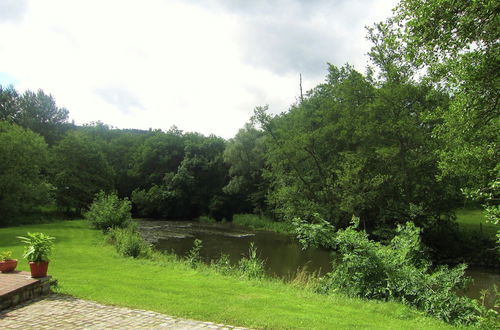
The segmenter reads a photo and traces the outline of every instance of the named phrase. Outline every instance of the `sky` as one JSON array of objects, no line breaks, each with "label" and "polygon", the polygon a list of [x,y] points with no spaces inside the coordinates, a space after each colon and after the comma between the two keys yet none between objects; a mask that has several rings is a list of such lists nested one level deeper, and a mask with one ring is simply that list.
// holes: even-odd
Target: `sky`
[{"label": "sky", "polygon": [[303,90],[307,91],[324,81],[329,63],[340,66],[348,62],[361,72],[365,71],[370,44],[366,39],[365,27],[389,17],[396,2],[392,0],[139,0],[0,0],[0,85],[5,86],[12,84],[18,91],[42,89],[54,96],[58,105],[69,110],[71,120],[78,124],[100,121],[117,128],[161,129],[167,130],[174,125],[185,132],[197,132],[231,138],[248,122],[256,106],[268,105],[271,113],[285,112],[300,96],[299,75],[303,77]]}]

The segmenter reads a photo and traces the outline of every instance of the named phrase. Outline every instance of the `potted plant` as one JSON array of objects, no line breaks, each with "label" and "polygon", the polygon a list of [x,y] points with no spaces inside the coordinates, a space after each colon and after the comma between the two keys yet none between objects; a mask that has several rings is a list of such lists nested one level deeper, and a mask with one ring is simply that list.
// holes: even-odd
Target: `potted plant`
[{"label": "potted plant", "polygon": [[17,259],[12,259],[12,252],[10,251],[2,251],[4,252],[0,252],[0,271],[3,273],[10,272],[14,271],[17,265]]},{"label": "potted plant", "polygon": [[24,258],[28,259],[30,267],[31,272],[31,276],[35,278],[40,277],[45,277],[47,273],[49,258],[53,248],[53,241],[55,238],[42,233],[27,233],[27,237],[18,237],[23,242],[27,244],[25,248]]}]

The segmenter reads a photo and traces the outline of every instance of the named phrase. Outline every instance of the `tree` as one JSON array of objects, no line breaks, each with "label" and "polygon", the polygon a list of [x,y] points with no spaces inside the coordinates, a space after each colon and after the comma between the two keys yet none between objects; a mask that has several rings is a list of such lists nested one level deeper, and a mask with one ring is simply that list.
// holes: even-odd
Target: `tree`
[{"label": "tree", "polygon": [[182,131],[179,130],[174,127],[165,133],[161,131],[154,132],[152,136],[148,137],[140,147],[138,147],[132,158],[132,164],[129,172],[130,176],[134,177],[139,183],[138,188],[145,189],[161,184],[165,175],[169,173],[175,173],[184,157],[184,153],[185,143]]},{"label": "tree", "polygon": [[19,110],[19,96],[17,92],[12,85],[5,88],[0,85],[0,120],[9,122],[13,122]]},{"label": "tree", "polygon": [[224,188],[225,192],[238,201],[238,206],[239,212],[253,212],[262,213],[265,208],[266,183],[263,177],[264,163],[264,153],[265,153],[263,140],[264,132],[255,128],[253,124],[247,123],[243,128],[239,130],[235,137],[228,142],[223,155],[225,163],[230,164],[229,172],[230,180]]},{"label": "tree", "polygon": [[43,136],[49,145],[53,145],[57,140],[61,138],[66,128],[66,124],[68,117],[68,109],[57,107],[54,97],[46,94],[40,88],[36,93],[29,90],[20,95],[12,85],[4,89],[0,84],[0,120],[4,120],[21,126],[29,129]]},{"label": "tree", "polygon": [[[189,219],[204,215],[211,215],[218,219],[232,217],[229,207],[229,199],[223,194],[222,189],[227,183],[228,167],[224,164],[222,155],[225,147],[225,140],[214,136],[206,137],[196,133],[183,134],[166,133],[159,133],[153,138],[147,140],[143,148],[138,149],[139,157],[134,169],[139,175],[143,175],[149,184],[142,189],[136,189],[132,195],[132,199],[138,211],[138,215],[162,218]],[[183,151],[179,151],[178,146],[183,146]]]},{"label": "tree", "polygon": [[492,220],[498,222],[499,209],[498,205],[500,169],[500,156],[499,149],[500,134],[499,97],[498,88],[500,84],[498,72],[500,65],[500,45],[499,2],[490,0],[462,1],[401,0],[396,8],[394,16],[385,23],[386,29],[383,38],[385,48],[392,51],[396,42],[405,54],[406,65],[412,66],[413,70],[423,76],[422,80],[427,81],[442,89],[451,95],[450,107],[444,107],[434,115],[443,121],[434,128],[434,135],[441,140],[443,147],[438,151],[443,177],[461,178],[463,187],[472,195],[487,197],[486,205]]},{"label": "tree", "polygon": [[51,171],[53,182],[56,187],[56,198],[59,205],[69,210],[74,210],[77,214],[81,214],[81,211],[89,206],[97,192],[102,191],[110,191],[113,186],[113,172],[99,146],[97,143],[81,132],[68,132],[65,136],[53,149],[53,157],[54,165]]},{"label": "tree", "polygon": [[272,117],[266,114],[264,109],[257,109],[256,117],[267,134],[266,155],[267,169],[265,173],[270,182],[269,201],[279,215],[288,219],[298,217],[304,220],[315,221],[314,214],[318,214],[338,227],[346,227],[352,214],[360,217],[364,227],[372,231],[381,228],[395,228],[396,224],[411,220],[426,228],[439,221],[452,210],[459,200],[456,187],[448,181],[437,182],[438,167],[433,153],[438,146],[431,138],[434,123],[426,120],[426,113],[447,104],[446,96],[423,84],[414,84],[410,82],[389,82],[378,85],[349,66],[340,67],[330,66],[326,82],[314,88],[300,104],[293,105],[288,112]]},{"label": "tree", "polygon": [[47,165],[48,148],[42,137],[31,131],[10,123],[4,121],[0,121],[0,225],[5,225],[13,222],[16,217],[26,213],[31,212],[33,207],[44,205],[50,201],[50,195],[52,187],[47,181],[43,174],[43,168]]},{"label": "tree", "polygon": [[49,145],[53,145],[63,134],[63,124],[68,120],[68,109],[57,107],[54,96],[45,94],[40,88],[36,93],[29,90],[24,93],[19,99],[19,104],[20,110],[15,118],[15,122],[22,126],[30,129],[38,133],[44,137]]}]

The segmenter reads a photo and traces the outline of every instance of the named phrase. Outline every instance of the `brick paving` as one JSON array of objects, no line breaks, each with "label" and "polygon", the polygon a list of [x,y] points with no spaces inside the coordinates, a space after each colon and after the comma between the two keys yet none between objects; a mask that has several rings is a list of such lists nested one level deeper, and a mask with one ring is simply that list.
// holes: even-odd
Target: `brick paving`
[{"label": "brick paving", "polygon": [[14,272],[4,273],[0,273],[0,296],[12,293],[22,287],[28,286],[34,284],[39,280],[31,278],[31,277],[29,272],[15,271]]},{"label": "brick paving", "polygon": [[0,329],[164,329],[246,329],[220,324],[177,318],[154,312],[128,308],[104,305],[63,295],[53,294],[44,298],[22,304],[12,308],[0,311]]}]

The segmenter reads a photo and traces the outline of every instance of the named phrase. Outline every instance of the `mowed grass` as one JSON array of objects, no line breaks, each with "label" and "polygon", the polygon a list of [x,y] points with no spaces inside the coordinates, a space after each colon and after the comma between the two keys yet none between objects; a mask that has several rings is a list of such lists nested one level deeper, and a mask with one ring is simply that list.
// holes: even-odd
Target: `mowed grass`
[{"label": "mowed grass", "polygon": [[500,225],[495,225],[491,223],[486,221],[486,217],[484,215],[483,210],[477,209],[461,209],[456,211],[457,219],[458,224],[460,229],[466,232],[478,234],[478,235],[494,239],[497,232],[500,228]]},{"label": "mowed grass", "polygon": [[[170,256],[161,257],[156,260],[142,260],[120,257],[110,245],[105,244],[102,233],[89,228],[89,224],[81,220],[5,228],[0,228],[0,250],[13,250],[14,257],[21,258],[23,248],[16,236],[39,231],[56,237],[54,254],[49,267],[49,273],[59,281],[59,292],[102,303],[156,311],[175,316],[255,328],[289,329],[293,328],[312,329],[334,329],[357,328],[384,329],[444,329],[452,327],[437,320],[423,316],[418,312],[400,304],[350,299],[340,296],[323,296],[273,280],[249,280],[233,276],[224,276],[207,267],[193,269]],[[28,270],[27,261],[20,260],[18,269]]]}]

